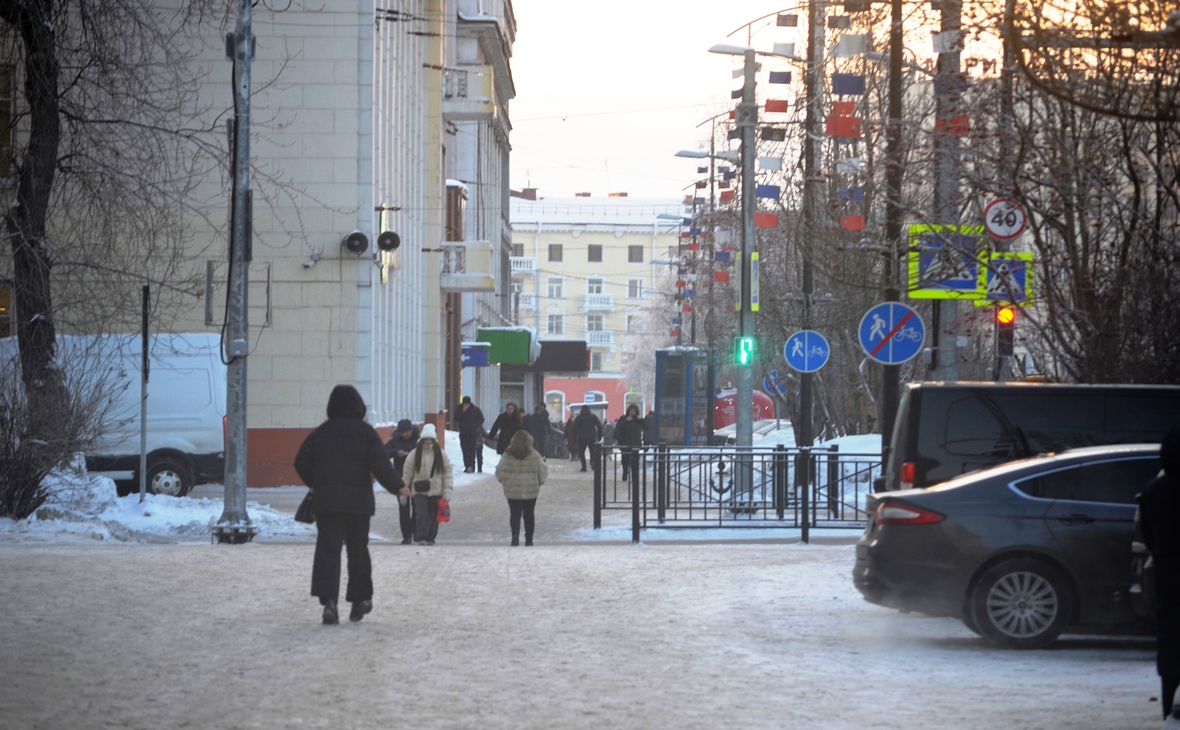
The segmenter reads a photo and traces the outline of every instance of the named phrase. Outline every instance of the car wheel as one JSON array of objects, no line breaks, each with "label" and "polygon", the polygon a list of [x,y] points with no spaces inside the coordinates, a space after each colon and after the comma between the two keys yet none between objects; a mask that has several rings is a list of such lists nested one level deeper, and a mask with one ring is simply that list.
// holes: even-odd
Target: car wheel
[{"label": "car wheel", "polygon": [[1031,559],[1018,559],[1004,562],[992,567],[979,578],[973,591],[971,605],[973,621],[982,636],[1002,646],[1019,649],[1041,648],[1053,642],[1065,627],[1070,613],[1070,599],[1066,582],[1058,570],[1043,562]]},{"label": "car wheel", "polygon": [[964,607],[961,618],[965,626],[974,633],[982,636],[982,633],[975,619],[974,613],[971,604],[968,602]]},{"label": "car wheel", "polygon": [[178,497],[183,497],[190,491],[193,485],[193,478],[189,470],[179,460],[172,458],[161,458],[149,462],[147,480],[147,489],[150,493]]}]

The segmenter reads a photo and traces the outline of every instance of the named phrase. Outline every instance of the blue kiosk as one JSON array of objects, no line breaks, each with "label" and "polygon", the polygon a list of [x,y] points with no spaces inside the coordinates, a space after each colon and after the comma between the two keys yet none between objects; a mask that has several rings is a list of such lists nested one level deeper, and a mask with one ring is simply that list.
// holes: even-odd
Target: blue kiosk
[{"label": "blue kiosk", "polygon": [[715,368],[709,351],[694,347],[681,346],[656,349],[655,418],[653,442],[675,446],[709,446],[712,431],[715,406]]}]

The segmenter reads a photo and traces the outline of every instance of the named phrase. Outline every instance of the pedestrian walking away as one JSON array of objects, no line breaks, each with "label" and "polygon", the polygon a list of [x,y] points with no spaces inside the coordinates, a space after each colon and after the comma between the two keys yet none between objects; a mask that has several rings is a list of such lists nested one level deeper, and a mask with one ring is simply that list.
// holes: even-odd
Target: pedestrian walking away
[{"label": "pedestrian walking away", "polygon": [[504,412],[498,415],[494,422],[491,430],[488,434],[488,439],[496,439],[496,454],[503,454],[514,434],[523,427],[523,418],[514,402],[510,402],[506,404]]},{"label": "pedestrian walking away", "polygon": [[[420,436],[420,430],[408,419],[401,419],[398,423],[396,429],[385,446],[387,454],[392,461],[395,472],[400,476],[403,470],[406,458],[415,448]],[[399,495],[399,525],[402,537],[401,545],[410,544],[413,538],[414,527],[410,497],[405,495]]]},{"label": "pedestrian walking away", "polygon": [[484,415],[480,409],[474,405],[470,396],[464,396],[455,411],[453,418],[453,427],[458,431],[464,464],[464,473],[472,473],[478,468],[482,473],[482,460]]},{"label": "pedestrian walking away", "polygon": [[371,558],[368,547],[370,521],[375,512],[373,477],[389,492],[405,496],[410,495],[401,478],[394,469],[376,430],[364,420],[367,408],[359,392],[352,385],[337,385],[330,394],[327,406],[327,420],[310,433],[299,448],[294,463],[297,473],[311,491],[316,516],[317,538],[313,562],[311,592],[323,605],[322,618],[324,624],[337,624],[342,545],[347,551],[348,581],[346,600],[351,603],[350,621],[359,621],[372,610],[373,588]]},{"label": "pedestrian walking away", "polygon": [[1161,701],[1165,721],[1175,711],[1174,698],[1180,683],[1180,429],[1173,429],[1163,437],[1160,450],[1161,471],[1138,497],[1137,525],[1143,540],[1150,553],[1154,571],[1155,601],[1157,636],[1157,670],[1161,680]]},{"label": "pedestrian walking away", "polygon": [[577,451],[581,464],[581,472],[587,471],[587,450],[589,450],[592,464],[594,469],[598,469],[597,446],[602,437],[603,426],[601,422],[592,412],[588,406],[583,405],[575,421],[575,431],[578,439],[577,446]]},{"label": "pedestrian walking away", "polygon": [[532,435],[521,429],[512,438],[497,466],[495,473],[503,488],[510,512],[511,546],[519,546],[521,521],[523,517],[526,546],[532,546],[535,527],[535,506],[541,487],[548,477],[548,466],[533,446]]},{"label": "pedestrian walking away", "polygon": [[637,405],[632,404],[627,407],[625,414],[619,418],[615,425],[613,437],[620,448],[622,467],[622,477],[625,482],[630,477],[637,485],[639,480],[639,468],[641,449],[649,440],[648,432],[645,420],[640,415],[640,410]]},{"label": "pedestrian walking away", "polygon": [[525,428],[533,438],[534,447],[544,460],[548,454],[547,448],[550,425],[548,409],[543,403],[538,403],[534,409],[534,413],[524,418]]},{"label": "pedestrian walking away", "polygon": [[577,451],[578,440],[577,435],[575,415],[571,412],[569,417],[565,424],[563,433],[566,441],[570,461],[575,462],[578,460]]},{"label": "pedestrian walking away", "polygon": [[426,424],[421,430],[420,438],[412,454],[407,459],[403,469],[402,478],[411,491],[412,507],[414,519],[414,541],[420,545],[435,545],[438,529],[439,498],[445,498],[449,503],[452,489],[451,462],[438,443],[436,430],[433,424]]}]

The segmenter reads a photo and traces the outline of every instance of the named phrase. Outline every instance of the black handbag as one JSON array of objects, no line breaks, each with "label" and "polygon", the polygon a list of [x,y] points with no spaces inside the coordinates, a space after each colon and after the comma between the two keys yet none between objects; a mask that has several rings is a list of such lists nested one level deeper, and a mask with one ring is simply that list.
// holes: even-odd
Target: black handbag
[{"label": "black handbag", "polygon": [[412,485],[415,493],[425,493],[430,490],[431,484],[429,480],[415,480]]},{"label": "black handbag", "polygon": [[311,524],[315,522],[315,516],[312,495],[310,489],[297,508],[294,518],[297,522]]}]

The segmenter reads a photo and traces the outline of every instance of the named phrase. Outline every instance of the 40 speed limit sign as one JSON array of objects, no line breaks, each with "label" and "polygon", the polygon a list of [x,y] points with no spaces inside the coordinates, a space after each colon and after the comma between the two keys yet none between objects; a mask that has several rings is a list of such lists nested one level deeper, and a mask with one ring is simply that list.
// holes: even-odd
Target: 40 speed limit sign
[{"label": "40 speed limit sign", "polygon": [[989,236],[999,240],[1010,240],[1016,238],[1025,230],[1027,223],[1027,214],[1025,210],[1018,202],[1008,199],[996,199],[987,204],[984,210],[984,223]]}]

